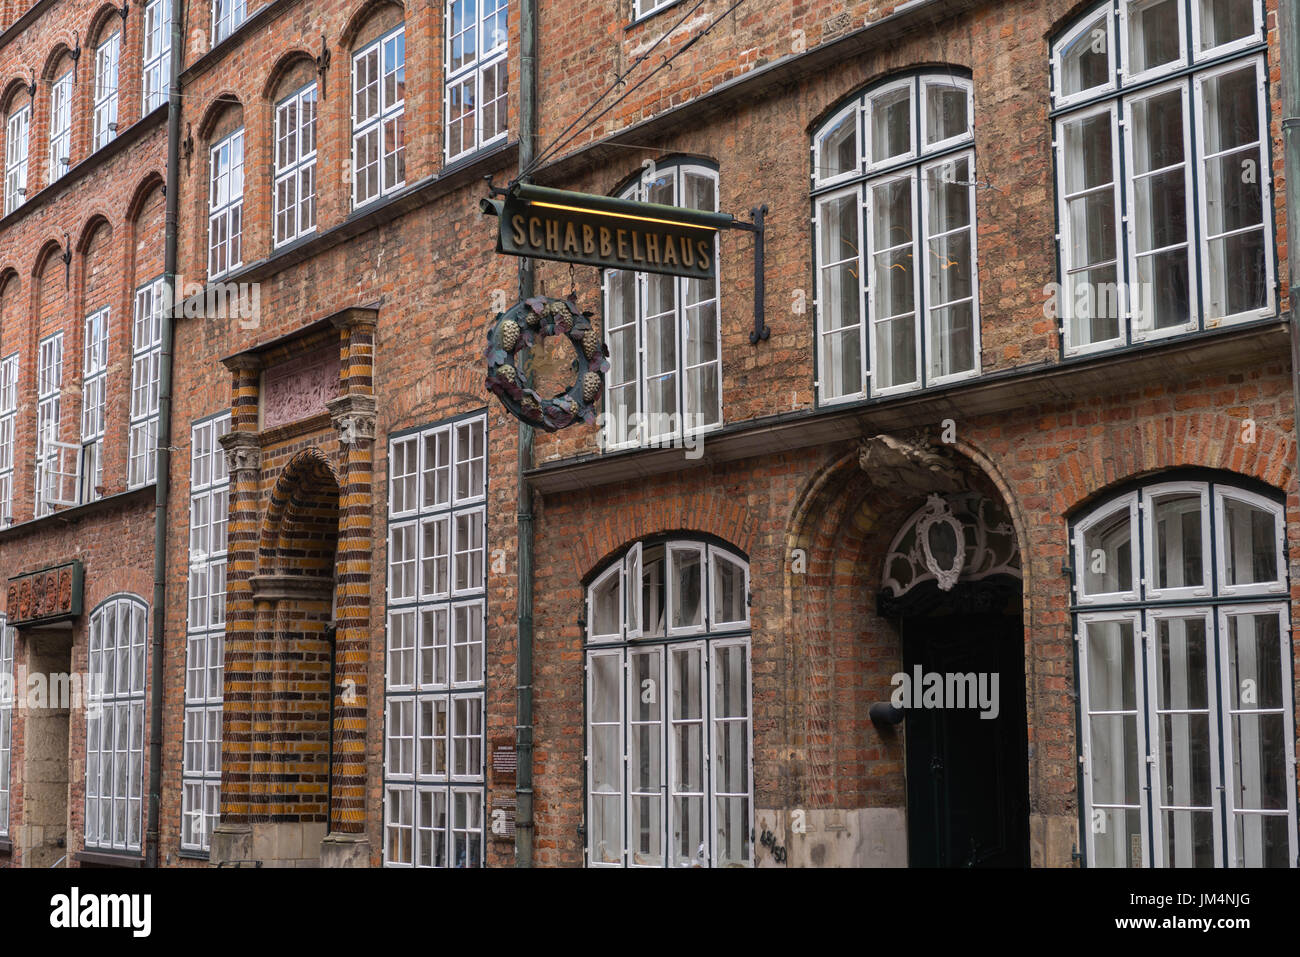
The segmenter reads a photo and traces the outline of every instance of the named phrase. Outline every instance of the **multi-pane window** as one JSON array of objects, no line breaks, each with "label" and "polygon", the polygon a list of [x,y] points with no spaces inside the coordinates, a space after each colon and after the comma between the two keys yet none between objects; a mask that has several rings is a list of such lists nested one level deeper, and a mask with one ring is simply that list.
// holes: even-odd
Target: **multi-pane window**
[{"label": "multi-pane window", "polygon": [[56,180],[68,170],[71,160],[71,116],[73,93],[73,72],[70,68],[55,80],[51,87],[48,165],[48,176],[50,183]]},{"label": "multi-pane window", "polygon": [[391,866],[477,867],[483,864],[485,739],[484,727],[486,576],[486,416],[478,414],[390,439],[389,460],[388,623],[386,657],[385,802],[384,861]]},{"label": "multi-pane window", "polygon": [[95,49],[95,78],[93,112],[93,149],[98,149],[115,139],[118,122],[118,90],[121,35],[120,31],[115,31]]},{"label": "multi-pane window", "polygon": [[213,7],[213,45],[220,43],[242,24],[246,18],[246,0],[214,0]]},{"label": "multi-pane window", "polygon": [[[612,368],[606,378],[606,417],[602,440],[609,449],[659,443],[721,426],[721,367],[718,280],[688,278],[623,270],[605,271],[606,339]],[[623,192],[622,198],[713,212],[718,210],[717,170],[691,162],[662,164]]]},{"label": "multi-pane window", "polygon": [[591,866],[748,866],[753,864],[752,709],[747,562],[722,547],[697,541],[673,540],[654,544],[637,543],[589,586],[587,598],[586,703],[587,743],[587,860]]},{"label": "multi-pane window", "polygon": [[217,277],[242,264],[242,208],[244,176],[244,132],[242,127],[218,142],[210,151],[209,248],[208,272],[209,278]]},{"label": "multi-pane window", "polygon": [[1192,0],[1190,19],[1183,0],[1121,0],[1117,17],[1109,4],[1086,14],[1054,45],[1053,79],[1060,229],[1060,286],[1057,303],[1066,354],[1081,354],[1267,316],[1275,313],[1271,192],[1262,11],[1260,0]]},{"label": "multi-pane window", "polygon": [[818,399],[822,404],[894,394],[968,378],[979,373],[979,316],[975,214],[976,169],[972,147],[974,115],[971,81],[945,73],[911,76],[879,83],[838,111],[815,133],[812,147],[815,224]]},{"label": "multi-pane window", "polygon": [[0,615],[0,837],[9,835],[9,816],[11,788],[11,773],[12,722],[16,691],[14,665],[15,629],[8,627],[6,615]]},{"label": "multi-pane window", "polygon": [[0,360],[0,528],[7,527],[13,520],[14,464],[15,431],[17,402],[18,354],[14,353]]},{"label": "multi-pane window", "polygon": [[4,213],[9,213],[24,202],[27,191],[27,180],[31,110],[30,106],[24,106],[9,116],[6,127],[5,160]]},{"label": "multi-pane window", "polygon": [[314,231],[316,225],[317,85],[313,83],[283,99],[276,107],[275,128],[274,228],[276,245],[282,244]]},{"label": "multi-pane window", "polygon": [[447,161],[451,161],[504,138],[507,131],[508,64],[506,57],[508,37],[507,26],[508,0],[449,0],[446,6],[446,68],[445,101]]},{"label": "multi-pane window", "polygon": [[103,603],[90,616],[88,652],[91,684],[87,712],[85,847],[107,850],[139,851],[141,846],[147,626],[147,605],[136,596],[118,596]]},{"label": "multi-pane window", "polygon": [[1083,808],[1088,864],[1107,867],[1172,866],[1295,866],[1297,859],[1293,678],[1283,508],[1278,500],[1218,482],[1169,480],[1111,499],[1088,514],[1074,526],[1075,631],[1078,653]]},{"label": "multi-pane window", "polygon": [[405,50],[404,27],[399,27],[358,52],[353,59],[353,99],[352,103],[353,155],[353,207],[360,206],[402,185],[405,180]]},{"label": "multi-pane window", "polygon": [[103,446],[104,442],[107,372],[109,307],[105,306],[87,316],[85,322],[82,398],[81,451],[80,475],[81,479],[80,502],[87,502],[98,499],[103,482]]},{"label": "multi-pane window", "polygon": [[170,0],[152,0],[145,5],[144,13],[143,62],[142,66],[144,113],[148,113],[164,103],[169,93],[170,49]]},{"label": "multi-pane window", "polygon": [[48,514],[55,506],[75,505],[78,490],[77,471],[81,448],[79,444],[62,442],[62,388],[64,335],[60,332],[43,339],[38,345],[37,395],[37,425],[35,447],[36,483],[36,516]]},{"label": "multi-pane window", "polygon": [[136,290],[132,343],[132,387],[130,409],[128,453],[128,488],[135,488],[155,481],[159,404],[159,386],[163,311],[166,307],[166,291],[163,278],[159,277]]},{"label": "multi-pane window", "polygon": [[187,626],[181,847],[198,851],[207,850],[218,818],[221,774],[221,744],[229,479],[224,451],[218,440],[230,430],[230,414],[224,413],[193,425],[192,433],[188,608]]}]

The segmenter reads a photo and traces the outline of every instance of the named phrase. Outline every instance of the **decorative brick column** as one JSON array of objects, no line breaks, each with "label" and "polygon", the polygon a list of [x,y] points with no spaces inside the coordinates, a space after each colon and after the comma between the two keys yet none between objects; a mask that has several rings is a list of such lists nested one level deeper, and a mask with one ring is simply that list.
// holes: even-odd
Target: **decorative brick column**
[{"label": "decorative brick column", "polygon": [[226,453],[231,485],[229,504],[226,618],[223,701],[221,814],[212,836],[210,858],[213,863],[252,859],[250,802],[253,755],[253,683],[255,620],[251,581],[257,567],[260,446],[258,438],[259,362],[254,356],[235,356],[224,361],[232,373],[232,410],[231,431],[220,439]]},{"label": "decorative brick column", "polygon": [[339,437],[341,455],[339,533],[337,556],[336,677],[333,693],[334,748],[333,759],[333,800],[330,813],[331,831],[321,847],[321,866],[369,866],[369,842],[366,836],[366,742],[368,699],[367,676],[371,634],[370,624],[372,565],[375,549],[372,534],[374,448],[376,411],[373,382],[373,365],[376,312],[367,308],[343,311],[333,322],[341,329],[341,395],[327,403]]}]

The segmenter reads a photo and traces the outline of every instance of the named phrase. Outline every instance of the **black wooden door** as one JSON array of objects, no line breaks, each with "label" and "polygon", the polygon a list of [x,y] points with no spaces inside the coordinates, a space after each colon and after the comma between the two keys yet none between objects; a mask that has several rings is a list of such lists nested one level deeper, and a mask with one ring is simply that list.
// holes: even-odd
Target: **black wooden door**
[{"label": "black wooden door", "polygon": [[924,673],[938,673],[946,683],[948,674],[998,675],[998,712],[996,718],[982,718],[978,702],[967,702],[968,707],[907,708],[904,724],[908,803],[909,858],[912,866],[965,867],[1024,867],[1029,865],[1026,726],[1022,627],[1020,618],[997,615],[947,615],[934,617],[905,617],[902,624],[905,673],[913,677],[918,664]]}]

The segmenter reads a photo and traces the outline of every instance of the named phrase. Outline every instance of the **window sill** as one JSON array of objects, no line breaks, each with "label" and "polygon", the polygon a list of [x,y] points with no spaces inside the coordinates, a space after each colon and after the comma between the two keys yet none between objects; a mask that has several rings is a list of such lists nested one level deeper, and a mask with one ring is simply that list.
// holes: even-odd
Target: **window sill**
[{"label": "window sill", "polygon": [[180,849],[177,854],[178,858],[182,860],[201,861],[201,862],[210,863],[210,852],[191,849]]},{"label": "window sill", "polygon": [[94,866],[139,869],[144,867],[143,856],[135,856],[129,852],[83,850],[74,855],[74,859],[81,864],[89,864]]},{"label": "window sill", "polygon": [[0,854],[8,855],[12,854],[13,848],[12,841],[7,837],[0,837]]},{"label": "window sill", "polygon": [[676,7],[680,6],[683,0],[672,0],[672,2],[667,3],[655,9],[639,15],[635,16],[633,20],[626,24],[624,27],[625,32],[630,31],[665,12]]},{"label": "window sill", "polygon": [[0,530],[0,543],[17,539],[55,527],[56,523],[73,524],[99,512],[153,501],[155,494],[155,482],[131,490],[103,497],[94,501],[56,511],[40,517],[13,524]]}]

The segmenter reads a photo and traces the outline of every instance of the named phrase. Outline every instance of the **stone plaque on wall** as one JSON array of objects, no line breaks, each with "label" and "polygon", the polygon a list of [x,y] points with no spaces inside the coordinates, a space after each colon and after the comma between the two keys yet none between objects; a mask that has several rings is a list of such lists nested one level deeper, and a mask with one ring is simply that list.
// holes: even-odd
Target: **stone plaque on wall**
[{"label": "stone plaque on wall", "polygon": [[340,360],[339,347],[331,343],[269,368],[264,371],[261,394],[262,410],[262,429],[269,429],[328,411],[326,402],[339,394]]}]

